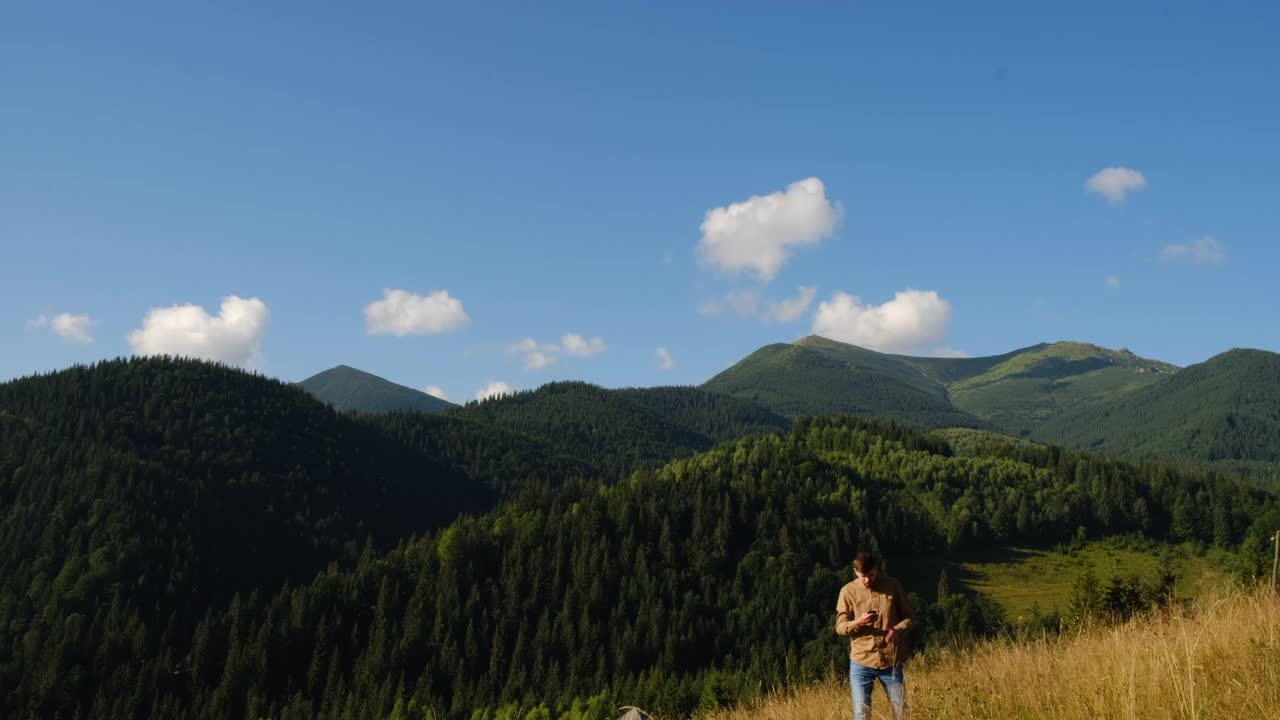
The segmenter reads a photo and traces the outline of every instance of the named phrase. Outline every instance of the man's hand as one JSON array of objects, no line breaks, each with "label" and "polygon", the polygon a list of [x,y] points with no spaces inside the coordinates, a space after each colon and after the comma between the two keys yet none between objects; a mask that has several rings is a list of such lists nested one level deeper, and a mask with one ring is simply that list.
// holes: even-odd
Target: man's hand
[{"label": "man's hand", "polygon": [[864,627],[871,624],[877,618],[877,612],[869,611],[856,618],[855,623],[860,627]]},{"label": "man's hand", "polygon": [[884,637],[884,642],[887,644],[892,643],[894,639],[896,634],[896,630],[894,628],[890,628],[887,632]]}]

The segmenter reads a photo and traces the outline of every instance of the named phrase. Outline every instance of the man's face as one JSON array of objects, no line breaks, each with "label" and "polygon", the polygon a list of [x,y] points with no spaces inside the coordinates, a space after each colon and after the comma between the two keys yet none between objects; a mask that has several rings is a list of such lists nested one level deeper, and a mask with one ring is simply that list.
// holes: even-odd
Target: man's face
[{"label": "man's face", "polygon": [[878,568],[872,568],[865,572],[865,573],[855,570],[855,573],[858,579],[863,585],[865,587],[869,589],[874,587],[878,578]]}]

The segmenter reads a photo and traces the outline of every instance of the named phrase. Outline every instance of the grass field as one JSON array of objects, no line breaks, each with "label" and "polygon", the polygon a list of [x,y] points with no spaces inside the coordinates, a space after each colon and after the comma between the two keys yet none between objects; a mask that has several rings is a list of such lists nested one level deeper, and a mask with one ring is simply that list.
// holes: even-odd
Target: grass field
[{"label": "grass field", "polygon": [[1127,547],[1118,541],[1103,541],[1089,544],[1074,554],[1031,548],[1003,548],[977,555],[964,561],[947,563],[948,578],[992,599],[1004,609],[1008,620],[1029,615],[1036,604],[1042,612],[1064,611],[1075,579],[1086,564],[1090,564],[1101,581],[1113,575],[1138,573],[1153,576],[1159,566],[1161,553],[1165,554],[1179,579],[1176,589],[1178,596],[1191,597],[1226,581],[1227,554],[1215,549],[1198,555],[1188,546],[1171,546],[1151,544],[1143,548]]},{"label": "grass field", "polygon": [[[911,717],[938,720],[1124,719],[1129,720],[1255,720],[1280,717],[1280,596],[1265,589],[1240,590],[1223,581],[1189,605],[1177,604],[1168,611],[1115,626],[1098,626],[1021,643],[1002,640],[985,643],[970,651],[952,651],[918,657],[908,663],[906,674]],[[726,710],[712,715],[712,720],[839,720],[851,716],[848,682],[835,680],[767,698],[753,706]],[[889,718],[886,696],[878,687],[873,694],[874,718]]]}]

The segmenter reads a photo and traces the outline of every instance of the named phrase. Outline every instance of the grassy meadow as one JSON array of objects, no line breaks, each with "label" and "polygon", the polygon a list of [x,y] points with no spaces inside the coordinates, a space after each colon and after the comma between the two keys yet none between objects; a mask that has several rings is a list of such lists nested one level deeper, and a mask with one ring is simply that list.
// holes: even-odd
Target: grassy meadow
[{"label": "grassy meadow", "polygon": [[[1118,720],[1251,720],[1280,717],[1280,596],[1267,589],[1242,590],[1223,583],[1192,600],[1155,615],[1112,626],[1084,628],[1058,636],[1018,641],[992,641],[971,650],[944,650],[913,658],[906,669],[911,718],[937,720],[1034,720],[1048,717],[1057,720],[1113,719]],[[847,682],[835,680],[788,694],[766,698],[755,706],[722,711],[712,716],[713,720],[838,720],[851,716]],[[873,699],[874,718],[889,718],[887,699],[877,686]]]},{"label": "grassy meadow", "polygon": [[1090,543],[1074,553],[1032,548],[1002,548],[947,564],[948,577],[988,597],[1003,608],[1006,619],[1013,621],[1030,615],[1035,606],[1045,613],[1067,610],[1066,603],[1078,574],[1088,564],[1102,581],[1113,575],[1139,573],[1149,577],[1156,574],[1162,555],[1179,578],[1175,590],[1180,597],[1193,597],[1228,581],[1230,555],[1215,548],[1198,554],[1189,545],[1168,545],[1153,543],[1140,546],[1115,540]]}]

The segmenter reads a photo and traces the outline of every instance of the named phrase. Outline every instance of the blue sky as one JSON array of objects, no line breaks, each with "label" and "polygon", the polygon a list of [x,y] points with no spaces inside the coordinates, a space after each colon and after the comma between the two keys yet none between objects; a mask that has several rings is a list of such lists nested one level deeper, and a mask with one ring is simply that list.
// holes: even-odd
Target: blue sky
[{"label": "blue sky", "polygon": [[[760,346],[821,330],[880,349],[990,355],[1043,341],[1081,340],[1185,365],[1237,346],[1280,350],[1274,315],[1280,219],[1280,52],[1273,40],[1280,16],[1274,4],[1179,3],[705,3],[330,4],[326,3],[4,4],[0,24],[0,380],[130,353],[194,348],[293,381],[343,362],[414,387],[439,386],[454,400],[467,400],[495,380],[520,389],[571,377],[613,386],[699,383]],[[1088,179],[1108,168],[1112,197],[1085,189]],[[717,207],[738,218],[704,229]],[[790,299],[787,311],[770,315],[770,303]],[[659,346],[674,364],[660,368]]]}]

